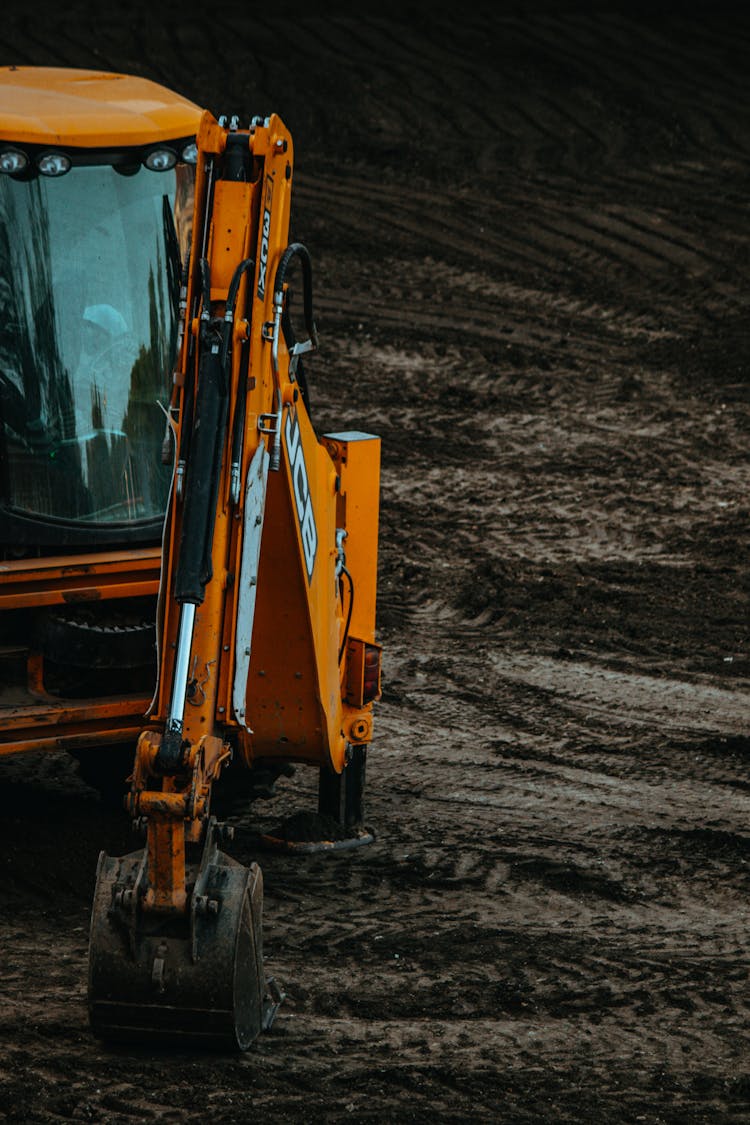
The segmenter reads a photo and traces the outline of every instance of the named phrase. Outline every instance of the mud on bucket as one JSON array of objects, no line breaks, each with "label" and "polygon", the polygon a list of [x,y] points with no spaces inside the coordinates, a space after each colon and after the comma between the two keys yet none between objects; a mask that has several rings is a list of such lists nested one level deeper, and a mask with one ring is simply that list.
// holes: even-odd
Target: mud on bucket
[{"label": "mud on bucket", "polygon": [[188,913],[181,916],[156,914],[139,910],[137,888],[144,884],[145,852],[137,852],[118,858],[100,855],[90,930],[88,1003],[92,1029],[102,1040],[167,1043],[245,1051],[261,1031],[269,1027],[282,998],[273,981],[265,978],[262,949],[262,873],[257,863],[245,868],[213,845],[196,875]]}]

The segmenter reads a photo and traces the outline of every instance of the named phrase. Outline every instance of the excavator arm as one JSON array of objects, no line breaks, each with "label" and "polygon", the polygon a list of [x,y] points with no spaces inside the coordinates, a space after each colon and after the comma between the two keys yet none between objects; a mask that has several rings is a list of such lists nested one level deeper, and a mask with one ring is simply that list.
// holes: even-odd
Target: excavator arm
[{"label": "excavator arm", "polygon": [[[189,257],[182,276],[178,358],[169,415],[174,475],[164,535],[158,620],[159,682],[139,741],[126,807],[145,837],[145,847],[124,857],[101,855],[90,928],[89,1004],[92,1027],[103,1037],[173,1038],[245,1049],[272,1020],[282,994],[264,974],[262,947],[262,876],[257,863],[245,868],[220,849],[232,833],[211,815],[212,785],[230,760],[252,770],[300,761],[320,770],[320,811],[354,827],[360,818],[365,753],[372,731],[372,704],[380,693],[380,649],[374,635],[379,463],[379,439],[356,431],[317,436],[311,421],[302,357],[317,348],[310,257],[304,245],[288,242],[293,168],[292,138],[278,116],[254,120],[248,129],[205,112],[198,132],[195,201]],[[290,304],[290,277],[301,274],[303,338],[297,340]]]}]

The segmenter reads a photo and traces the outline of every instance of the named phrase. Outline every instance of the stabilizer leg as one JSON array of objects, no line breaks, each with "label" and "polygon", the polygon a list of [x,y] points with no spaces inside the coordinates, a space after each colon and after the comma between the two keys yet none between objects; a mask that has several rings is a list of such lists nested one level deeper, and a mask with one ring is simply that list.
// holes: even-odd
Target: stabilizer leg
[{"label": "stabilizer leg", "polygon": [[259,837],[259,844],[266,849],[307,853],[348,850],[372,843],[375,836],[363,825],[366,754],[366,746],[349,747],[348,762],[341,774],[320,767],[317,814],[301,813],[293,815],[272,831]]},{"label": "stabilizer leg", "polygon": [[349,758],[345,768],[340,775],[321,766],[319,778],[318,813],[324,817],[330,817],[348,829],[356,829],[362,826],[364,815],[364,799],[366,764],[366,746],[351,746],[349,750]]}]

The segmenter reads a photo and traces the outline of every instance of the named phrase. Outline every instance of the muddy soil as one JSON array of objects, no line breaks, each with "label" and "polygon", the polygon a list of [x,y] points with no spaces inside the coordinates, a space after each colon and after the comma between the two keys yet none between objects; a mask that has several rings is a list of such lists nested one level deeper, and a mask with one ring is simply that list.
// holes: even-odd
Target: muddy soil
[{"label": "muddy soil", "polygon": [[85,1004],[87,926],[97,851],[130,849],[129,826],[82,783],[65,755],[6,760],[0,772],[2,806],[0,1119],[11,1121],[510,1122],[747,1122],[750,1118],[749,1036],[750,598],[750,17],[639,16],[639,8],[495,5],[474,15],[428,4],[385,5],[356,19],[338,4],[324,18],[299,5],[249,16],[250,6],[220,6],[185,23],[179,6],[121,5],[96,18],[77,0],[48,10],[14,4],[0,31],[0,63],[96,66],[153,76],[218,112],[280,113],[295,134],[297,173],[293,228],[314,256],[321,353],[309,364],[318,426],[378,432],[383,438],[379,635],[385,647],[385,689],[368,764],[368,813],[376,843],[338,856],[257,855],[254,834],[314,803],[316,778],[305,768],[281,784],[279,797],[235,816],[237,858],[264,866],[267,965],[288,993],[273,1030],[242,1058],[104,1048],[89,1035]]}]

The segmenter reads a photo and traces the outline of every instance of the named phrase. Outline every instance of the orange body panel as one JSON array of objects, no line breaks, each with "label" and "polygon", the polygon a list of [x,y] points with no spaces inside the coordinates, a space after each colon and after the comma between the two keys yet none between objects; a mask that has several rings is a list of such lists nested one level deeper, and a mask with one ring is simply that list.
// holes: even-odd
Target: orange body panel
[{"label": "orange body panel", "polygon": [[372,643],[375,637],[379,511],[380,438],[362,432],[345,432],[325,435],[325,444],[341,481],[340,489],[341,503],[339,525],[346,528],[347,536],[344,545],[347,565],[353,576],[356,594],[350,624],[350,635]]},{"label": "orange body panel", "polygon": [[141,695],[123,698],[78,700],[75,705],[68,703],[63,704],[49,699],[14,707],[2,707],[2,740],[0,744],[0,757],[31,750],[71,750],[127,742],[134,743],[141,731],[149,700]]},{"label": "orange body panel", "polygon": [[[32,648],[27,653],[19,651],[18,658],[26,658],[26,686],[0,688],[0,756],[36,749],[75,749],[134,741],[142,728],[150,700],[141,692],[129,692],[124,682],[124,694],[112,698],[61,699],[48,694],[45,688],[42,656]],[[158,591],[161,556],[159,548],[143,548],[129,551],[0,561],[0,611],[10,611],[42,606],[77,605],[107,600],[152,596]],[[12,658],[17,654],[8,651],[7,657]]]},{"label": "orange body panel", "polygon": [[[325,444],[340,478],[340,500],[338,522],[347,532],[344,547],[347,568],[352,576],[354,593],[348,637],[372,645],[375,640],[379,507],[380,453],[380,438],[359,431],[325,435]],[[354,706],[347,702],[347,665],[359,657],[347,645],[346,659],[342,663],[343,727],[346,738],[351,743],[366,743],[372,738],[372,705]]]},{"label": "orange body panel", "polygon": [[161,551],[157,548],[140,548],[124,552],[105,552],[94,554],[0,561],[0,611],[33,606],[75,603],[155,594],[158,590],[161,560]]},{"label": "orange body panel", "polygon": [[345,746],[341,726],[341,701],[339,688],[337,651],[340,615],[337,611],[334,577],[335,555],[335,472],[323,448],[310,442],[311,428],[299,411],[298,418],[303,443],[308,440],[307,470],[319,544],[311,581],[307,576],[296,508],[295,488],[288,450],[285,445],[284,471],[269,482],[249,680],[246,697],[254,757],[292,757],[315,764],[328,764],[329,757],[341,770]]},{"label": "orange body panel", "polygon": [[197,129],[202,111],[190,101],[146,79],[91,70],[21,66],[0,68],[0,137],[22,144],[81,147],[112,147],[151,144],[192,135]]}]

